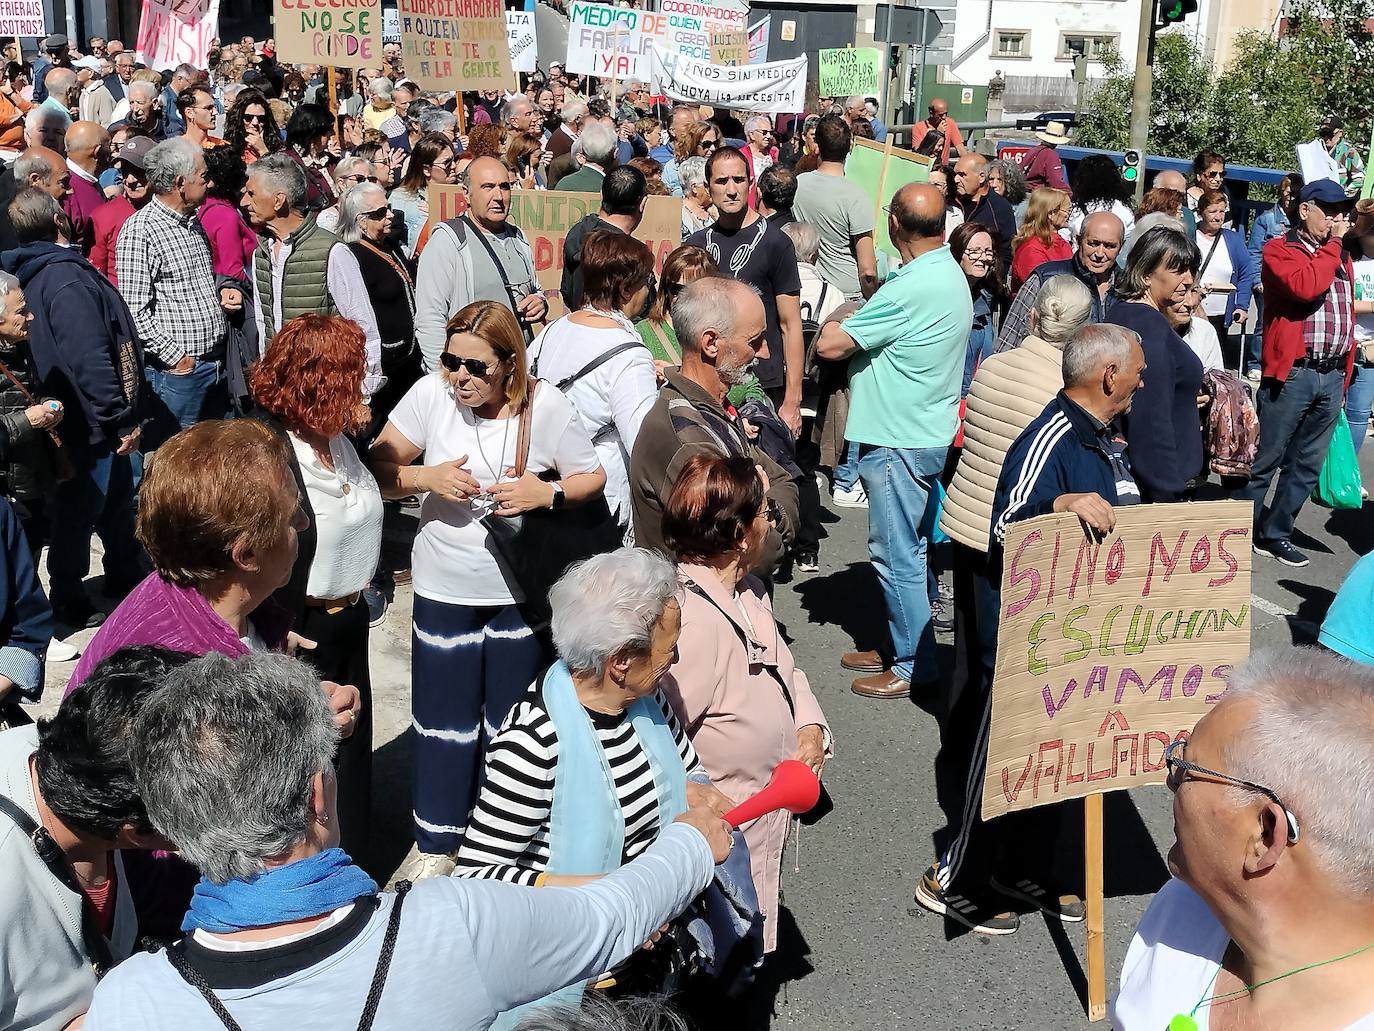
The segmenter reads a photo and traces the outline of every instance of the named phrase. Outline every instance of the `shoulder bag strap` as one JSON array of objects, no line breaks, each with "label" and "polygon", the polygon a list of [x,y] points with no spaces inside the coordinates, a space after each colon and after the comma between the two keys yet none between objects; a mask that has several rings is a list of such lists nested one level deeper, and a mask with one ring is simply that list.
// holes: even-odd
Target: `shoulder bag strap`
[{"label": "shoulder bag strap", "polygon": [[1200,267],[1198,275],[1199,279],[1204,274],[1216,250],[1222,239],[1222,232],[1224,231],[1219,230],[1214,237],[1213,241]]},{"label": "shoulder bag strap", "polygon": [[475,237],[480,243],[495,267],[501,280],[513,313],[518,311],[517,307],[519,300],[516,296],[507,276],[503,265],[484,233],[479,230],[469,219],[466,213],[458,219],[463,222],[471,235]]},{"label": "shoulder bag strap", "polygon": [[626,341],[602,353],[573,374],[559,381],[555,386],[559,391],[563,392],[608,361],[620,354],[633,349],[645,347],[638,338],[632,341]]},{"label": "shoulder bag strap", "polygon": [[[0,361],[0,371],[21,393],[30,405],[36,405],[40,403],[20,380],[14,374],[3,361]],[[61,441],[53,430],[44,431],[56,447],[61,448]]]},{"label": "shoulder bag strap", "polygon": [[527,467],[530,442],[534,397],[538,380],[530,377],[525,402],[519,415],[514,472],[514,478],[517,479],[524,475]]},{"label": "shoulder bag strap", "polygon": [[190,964],[181,948],[182,942],[166,949],[165,955],[169,963],[180,977],[198,991],[219,1020],[228,1031],[242,1031],[241,1027],[229,1012],[200,973]]},{"label": "shoulder bag strap", "polygon": [[[752,643],[744,631],[706,591],[693,581],[687,580],[687,589],[705,600],[719,611],[736,633],[744,645],[748,656],[752,647]],[[780,688],[791,715],[795,718],[796,708],[790,689],[776,667],[767,663],[759,663],[768,671]]]},{"label": "shoulder bag strap", "polygon": [[57,880],[82,899],[81,927],[83,942],[97,980],[101,979],[114,964],[109,945],[99,928],[93,905],[82,891],[74,873],[64,854],[45,828],[41,827],[25,810],[7,796],[0,794],[0,811],[14,823],[29,840],[39,858]]}]

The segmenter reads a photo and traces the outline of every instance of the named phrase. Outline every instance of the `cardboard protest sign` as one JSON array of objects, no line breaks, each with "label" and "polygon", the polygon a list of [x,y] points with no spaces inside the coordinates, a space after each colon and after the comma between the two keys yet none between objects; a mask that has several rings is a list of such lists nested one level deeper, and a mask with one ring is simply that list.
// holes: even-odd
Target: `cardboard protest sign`
[{"label": "cardboard protest sign", "polygon": [[771,30],[771,15],[765,15],[761,20],[748,29],[748,63],[752,64],[767,62],[768,58],[769,39]]},{"label": "cardboard protest sign", "polygon": [[1247,502],[1202,503],[1118,507],[1116,529],[1098,544],[1088,539],[1074,514],[1052,514],[1007,526],[996,665],[982,812],[985,820],[1016,810],[1165,780],[1164,748],[1187,733],[1226,690],[1229,671],[1249,653],[1252,505]]},{"label": "cardboard protest sign", "polygon": [[404,53],[404,65],[409,75],[424,89],[447,91],[459,88],[466,90],[513,90],[518,88],[510,58],[504,9],[501,0],[399,0],[398,9]]},{"label": "cardboard protest sign", "polygon": [[891,256],[898,257],[898,253],[888,234],[886,217],[881,214],[881,207],[889,205],[894,194],[905,184],[927,182],[931,160],[905,151],[890,150],[869,140],[856,139],[846,167],[846,178],[861,185],[873,200],[877,213],[875,217],[875,245]]},{"label": "cardboard protest sign", "polygon": [[723,4],[699,2],[695,0],[661,0],[657,13],[574,0],[569,9],[568,49],[566,67],[568,71],[620,79],[629,78],[650,80],[649,49],[655,42],[675,53],[710,62],[712,31],[745,30],[746,13]]},{"label": "cardboard protest sign", "polygon": [[47,31],[42,0],[11,0],[0,6],[0,35],[45,37]]},{"label": "cardboard protest sign", "polygon": [[[563,268],[563,243],[569,230],[586,216],[600,210],[601,197],[596,194],[561,191],[536,191],[514,190],[512,194],[510,221],[524,231],[530,244],[541,289],[551,303],[551,316],[558,314],[553,305],[560,300],[559,289]],[[643,218],[633,236],[648,245],[654,256],[656,269],[661,270],[664,260],[681,242],[681,198],[649,196]],[[466,209],[466,197],[458,185],[430,185],[427,193],[430,221],[442,221],[456,217]]]},{"label": "cardboard protest sign", "polygon": [[710,38],[711,55],[710,60],[712,64],[724,66],[736,66],[749,64],[749,45],[747,33],[741,30],[731,29],[711,31]]},{"label": "cardboard protest sign", "polygon": [[505,14],[508,34],[508,47],[512,66],[515,72],[531,73],[535,71],[537,59],[537,41],[534,12],[530,11],[517,11],[507,10]]},{"label": "cardboard protest sign", "polygon": [[202,68],[207,66],[212,42],[218,37],[219,0],[143,0],[136,46],[139,57],[150,69],[164,70],[185,62]]},{"label": "cardboard protest sign", "polygon": [[804,107],[807,60],[805,56],[791,60],[736,67],[724,67],[671,52],[656,43],[651,50],[651,84],[654,90],[672,99],[698,104],[776,114],[801,111]]},{"label": "cardboard protest sign", "polygon": [[819,95],[828,97],[845,96],[876,96],[880,90],[880,52],[872,48],[819,49],[817,68]]},{"label": "cardboard protest sign", "polygon": [[354,68],[379,63],[381,58],[383,20],[381,0],[274,0],[274,23],[278,59],[285,62],[329,65]]}]

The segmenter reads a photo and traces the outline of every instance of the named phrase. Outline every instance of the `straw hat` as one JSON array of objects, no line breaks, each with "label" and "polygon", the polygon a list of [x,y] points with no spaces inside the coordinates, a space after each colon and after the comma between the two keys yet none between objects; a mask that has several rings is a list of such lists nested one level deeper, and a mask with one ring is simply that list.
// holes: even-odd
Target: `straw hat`
[{"label": "straw hat", "polygon": [[1035,133],[1036,138],[1047,144],[1056,145],[1067,143],[1069,139],[1064,122],[1056,120],[1048,121],[1045,129]]}]

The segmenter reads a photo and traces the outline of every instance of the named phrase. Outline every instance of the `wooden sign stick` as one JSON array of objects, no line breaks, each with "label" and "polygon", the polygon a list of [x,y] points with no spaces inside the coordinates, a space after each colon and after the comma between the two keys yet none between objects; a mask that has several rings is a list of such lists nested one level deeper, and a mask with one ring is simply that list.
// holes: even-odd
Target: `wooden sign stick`
[{"label": "wooden sign stick", "polygon": [[[616,116],[618,109],[617,101],[618,85],[618,78],[613,75],[611,85],[611,94],[610,105],[612,118]],[[619,42],[621,35],[621,23],[617,20],[613,33],[612,57],[618,65]]]},{"label": "wooden sign stick", "polygon": [[1085,797],[1085,883],[1087,976],[1088,984],[1088,1018],[1090,1022],[1100,1021],[1106,1017],[1106,985],[1104,917],[1103,844],[1103,794],[1095,793]]},{"label": "wooden sign stick", "polygon": [[337,152],[342,152],[342,146],[341,129],[338,114],[339,108],[336,83],[336,69],[332,65],[326,67],[326,87],[329,100],[328,106],[332,116],[334,125],[333,134],[334,145]]},{"label": "wooden sign stick", "polygon": [[874,219],[876,225],[882,224],[882,212],[885,183],[892,154],[895,134],[889,131],[884,145],[882,161],[876,193]]}]

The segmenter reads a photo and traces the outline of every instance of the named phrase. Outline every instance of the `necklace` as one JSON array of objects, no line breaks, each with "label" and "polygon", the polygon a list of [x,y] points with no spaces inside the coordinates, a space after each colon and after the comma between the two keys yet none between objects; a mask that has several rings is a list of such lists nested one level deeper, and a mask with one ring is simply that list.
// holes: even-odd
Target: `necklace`
[{"label": "necklace", "polygon": [[607,319],[614,322],[629,333],[638,336],[633,324],[622,312],[600,309],[586,304],[581,310],[585,313]]},{"label": "necklace", "polygon": [[479,425],[483,420],[474,412],[474,420],[473,429],[479,455],[492,475],[492,485],[502,480],[500,467],[504,460],[511,418],[503,420],[502,442],[495,465],[488,457],[484,449]]},{"label": "necklace", "polygon": [[1199,1027],[1195,1019],[1197,1012],[1205,1006],[1212,1006],[1250,993],[1258,988],[1310,970],[1329,965],[1348,959],[1374,948],[1374,941],[1364,946],[1342,955],[1325,960],[1308,964],[1264,980],[1212,998],[1208,998],[1222,968],[1220,963],[1202,996],[1187,1015],[1180,1013],[1171,1018],[1166,1031],[1198,1031]]}]

